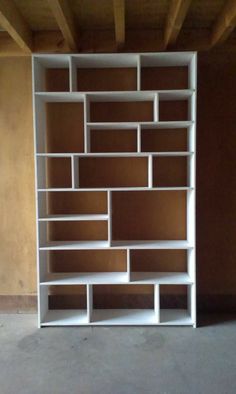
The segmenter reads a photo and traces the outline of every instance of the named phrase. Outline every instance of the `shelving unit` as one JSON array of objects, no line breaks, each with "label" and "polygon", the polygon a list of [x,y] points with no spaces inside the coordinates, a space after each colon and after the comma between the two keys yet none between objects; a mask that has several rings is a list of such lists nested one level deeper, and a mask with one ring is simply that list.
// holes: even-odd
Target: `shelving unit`
[{"label": "shelving unit", "polygon": [[38,292],[38,326],[95,325],[181,325],[196,326],[195,199],[196,137],[196,53],[179,53],[104,54],[76,55],[33,55],[33,84],[36,184]]}]

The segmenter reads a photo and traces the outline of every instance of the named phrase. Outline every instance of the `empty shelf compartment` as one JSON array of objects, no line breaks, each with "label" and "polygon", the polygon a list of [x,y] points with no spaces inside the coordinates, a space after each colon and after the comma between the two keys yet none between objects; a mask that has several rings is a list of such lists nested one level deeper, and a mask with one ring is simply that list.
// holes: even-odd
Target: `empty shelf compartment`
[{"label": "empty shelf compartment", "polygon": [[[115,241],[130,241],[131,246],[133,241],[147,241],[151,240],[150,245],[156,240],[186,240],[186,191],[133,191],[131,192],[112,192],[112,239]],[[139,247],[137,242],[137,248]]]},{"label": "empty shelf compartment", "polygon": [[187,272],[187,250],[169,250],[165,249],[161,250],[140,250],[130,250],[130,271],[131,269],[130,277],[131,281],[146,281],[152,283],[164,283],[168,284],[183,283],[187,283],[192,282]]},{"label": "empty shelf compartment", "polygon": [[188,128],[183,128],[161,129],[159,128],[155,129],[141,128],[141,148],[142,152],[183,152],[188,150]]},{"label": "empty shelf compartment", "polygon": [[188,297],[190,297],[189,293],[191,285],[160,285],[160,324],[181,325],[192,325],[193,323],[190,314],[188,310]]},{"label": "empty shelf compartment", "polygon": [[90,122],[142,122],[154,121],[153,109],[154,105],[153,100],[143,101],[112,101],[111,97],[110,101],[104,102],[92,101],[90,104]]},{"label": "empty shelf compartment", "polygon": [[46,136],[45,152],[50,153],[59,153],[82,152],[84,151],[84,104],[80,102],[48,102],[46,105],[46,127],[47,131]]},{"label": "empty shelf compartment", "polygon": [[69,69],[69,57],[61,55],[58,56],[53,58],[52,57],[47,59],[41,57],[37,57],[37,70],[41,76],[35,82],[35,88],[36,92],[70,92]]},{"label": "empty shelf compartment", "polygon": [[90,148],[91,152],[97,153],[102,152],[137,152],[137,129],[103,129],[105,130],[98,129],[94,129],[90,128]]},{"label": "empty shelf compartment", "polygon": [[92,323],[104,325],[129,325],[155,324],[157,321],[154,306],[154,287],[150,285],[95,285],[93,288],[93,302]]},{"label": "empty shelf compartment", "polygon": [[88,157],[79,159],[79,166],[80,188],[90,188],[133,187],[143,187],[148,185],[147,162],[147,158],[143,157],[111,157],[107,158],[93,157]]},{"label": "empty shelf compartment", "polygon": [[165,157],[153,157],[153,183],[154,187],[184,187],[188,186],[188,166],[190,163],[187,157],[181,156],[176,156],[174,157],[169,156]]}]

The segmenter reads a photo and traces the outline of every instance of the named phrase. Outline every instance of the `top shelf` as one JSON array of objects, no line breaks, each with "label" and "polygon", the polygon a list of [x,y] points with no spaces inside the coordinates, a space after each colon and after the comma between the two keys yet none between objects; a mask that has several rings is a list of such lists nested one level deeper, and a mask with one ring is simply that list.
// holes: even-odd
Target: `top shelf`
[{"label": "top shelf", "polygon": [[152,53],[130,54],[109,54],[65,55],[34,55],[33,60],[34,86],[34,92],[100,92],[131,91],[147,91],[170,90],[195,89],[196,85],[196,53],[192,52],[184,52],[182,53]]}]

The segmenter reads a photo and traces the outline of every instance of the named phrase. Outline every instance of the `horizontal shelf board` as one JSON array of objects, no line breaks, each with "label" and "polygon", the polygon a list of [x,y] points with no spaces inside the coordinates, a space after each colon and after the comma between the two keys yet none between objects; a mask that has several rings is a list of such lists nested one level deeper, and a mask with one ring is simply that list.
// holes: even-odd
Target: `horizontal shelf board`
[{"label": "horizontal shelf board", "polygon": [[124,152],[119,152],[112,153],[112,152],[90,153],[37,153],[38,158],[39,157],[82,157],[80,158],[89,157],[142,157],[155,156],[153,157],[160,156],[190,156],[194,154],[194,152],[182,151],[178,151],[180,152],[128,152],[130,153]]},{"label": "horizontal shelf board", "polygon": [[139,90],[131,91],[99,91],[82,92],[84,91],[76,92],[35,92],[35,96],[41,99],[46,102],[54,102],[52,101],[61,102],[66,101],[73,102],[80,102],[84,100],[85,96],[87,96],[89,100],[97,102],[115,101],[117,102],[122,101],[137,101],[154,100],[156,93],[161,100],[166,100],[185,99],[190,97],[196,91],[192,89],[181,89],[179,90],[163,90],[137,91]]},{"label": "horizontal shelf board", "polygon": [[128,276],[127,272],[84,272],[76,273],[73,272],[69,273],[52,273],[48,274],[45,280],[41,282],[41,285],[66,285],[87,284],[119,284],[128,283]]},{"label": "horizontal shelf board", "polygon": [[157,241],[153,240],[148,241],[144,241],[140,240],[142,241],[112,241],[112,247],[124,247],[130,249],[189,249],[193,248],[193,244],[190,244],[188,241],[184,240],[171,240]]},{"label": "horizontal shelf board", "polygon": [[166,241],[113,241],[110,247],[108,241],[55,241],[47,242],[46,245],[40,247],[39,250],[69,250],[92,249],[105,249],[103,248],[116,249],[124,248],[133,249],[189,249],[193,248],[193,244],[183,240],[179,241],[180,240],[170,240]]},{"label": "horizontal shelf board", "polygon": [[87,314],[87,310],[49,310],[46,314],[45,318],[41,324],[41,326],[70,326],[83,325],[87,325],[88,323]]},{"label": "horizontal shelf board", "polygon": [[142,129],[148,128],[161,129],[165,128],[167,129],[186,128],[191,126],[195,123],[192,121],[152,121],[148,122],[87,122],[87,126],[93,129],[123,129],[136,128],[140,125]]},{"label": "horizontal shelf board", "polygon": [[188,310],[180,309],[161,309],[160,314],[160,324],[163,325],[193,325],[193,322],[189,313]]},{"label": "horizontal shelf board", "polygon": [[108,248],[109,246],[108,241],[52,241],[47,243],[45,246],[42,246],[38,249],[43,250],[70,250],[91,249],[99,249]]},{"label": "horizontal shelf board", "polygon": [[92,315],[92,320],[91,325],[153,325],[157,324],[157,318],[155,314],[154,310],[144,309],[94,309]]},{"label": "horizontal shelf board", "polygon": [[193,282],[190,277],[187,273],[179,272],[132,272],[131,275],[131,282],[129,283],[136,283],[134,284],[144,283],[144,284],[148,283],[153,284],[153,283],[162,284],[192,284]]},{"label": "horizontal shelf board", "polygon": [[187,310],[169,309],[161,310],[161,322],[157,324],[157,319],[154,310],[144,309],[94,309],[92,315],[92,321],[88,323],[86,310],[49,310],[40,326],[72,326],[89,325],[93,326],[98,325],[137,325],[167,325],[192,326],[193,322]]},{"label": "horizontal shelf board", "polygon": [[44,217],[37,219],[40,221],[101,221],[108,220],[108,215],[106,214],[82,214],[80,215],[48,215]]},{"label": "horizontal shelf board", "polygon": [[40,188],[39,187],[38,192],[51,192],[72,191],[76,192],[81,191],[155,191],[153,190],[160,191],[183,191],[194,190],[194,188],[192,187],[185,186],[183,187],[151,187],[153,188],[145,187],[130,187],[102,188],[73,188],[75,189],[69,188]]}]

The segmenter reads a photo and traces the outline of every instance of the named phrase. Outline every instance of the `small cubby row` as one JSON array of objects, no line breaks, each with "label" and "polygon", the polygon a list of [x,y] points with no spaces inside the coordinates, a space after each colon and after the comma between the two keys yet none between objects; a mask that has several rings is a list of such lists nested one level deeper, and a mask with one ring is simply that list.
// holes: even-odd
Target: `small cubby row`
[{"label": "small cubby row", "polygon": [[40,273],[40,283],[44,285],[49,285],[102,284],[119,284],[131,282],[137,283],[168,284],[193,283],[193,249],[149,249],[145,250],[139,249],[104,249],[88,250],[62,250],[40,251],[39,255]]},{"label": "small cubby row", "polygon": [[163,148],[172,150],[181,148],[185,150],[193,146],[190,132],[193,119],[192,110],[192,93],[187,91],[185,94],[170,92],[163,94],[145,94],[141,93],[125,94],[87,95],[69,96],[66,101],[65,96],[55,95],[50,98],[41,95],[36,97],[37,105],[39,109],[36,115],[36,126],[41,130],[36,139],[37,153],[89,152],[124,151],[149,150],[147,140],[154,142],[153,150]]},{"label": "small cubby row", "polygon": [[38,55],[34,57],[34,67],[36,76],[35,83],[35,91],[59,92],[114,91],[157,90],[182,89],[193,88],[195,84],[194,77],[194,65],[192,53],[186,53],[181,56],[175,53],[171,54],[161,53],[163,54],[144,54],[138,55],[134,54],[112,55],[63,55],[52,56],[48,55]]},{"label": "small cubby row", "polygon": [[88,324],[95,325],[156,325],[160,324],[181,325],[193,325],[194,317],[191,308],[191,300],[193,296],[194,286],[181,284],[177,285],[120,285],[88,285],[60,286],[41,286],[40,304],[41,318],[41,326],[54,325],[84,325]]},{"label": "small cubby row", "polygon": [[186,240],[188,237],[187,225],[188,209],[192,196],[193,191],[172,190],[151,191],[118,191],[110,193],[109,202],[107,193],[103,192],[40,192],[39,221],[40,248],[51,242],[56,242],[97,241],[105,241],[104,245],[109,247],[109,243],[122,241],[175,240]]},{"label": "small cubby row", "polygon": [[193,154],[178,154],[172,155],[159,156],[154,154],[150,155],[127,157],[123,156],[111,157],[81,156],[73,155],[66,157],[38,157],[37,162],[38,171],[39,175],[38,180],[38,189],[88,189],[111,188],[141,188],[164,187],[192,187],[189,176],[193,159]]}]

